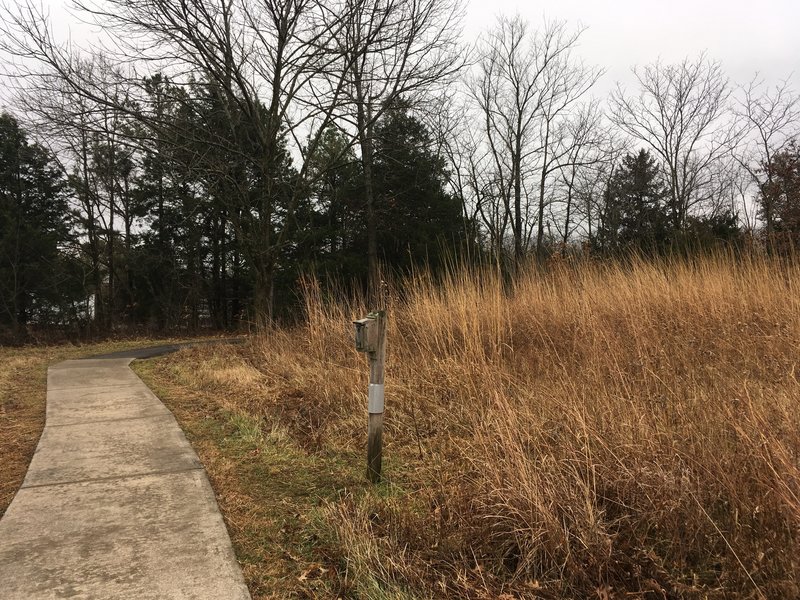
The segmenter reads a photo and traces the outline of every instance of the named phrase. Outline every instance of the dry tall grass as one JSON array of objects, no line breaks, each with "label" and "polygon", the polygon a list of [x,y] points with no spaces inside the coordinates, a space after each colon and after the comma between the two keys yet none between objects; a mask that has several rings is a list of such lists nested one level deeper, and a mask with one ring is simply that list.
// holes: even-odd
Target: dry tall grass
[{"label": "dry tall grass", "polygon": [[[385,471],[392,484],[378,493],[351,493],[325,506],[323,520],[332,531],[330,543],[356,598],[506,598],[727,597],[800,598],[800,387],[796,370],[800,357],[800,267],[755,259],[740,261],[718,258],[691,263],[559,266],[523,277],[508,291],[494,273],[456,273],[437,286],[421,276],[409,282],[391,304],[387,367]],[[326,302],[312,285],[307,292],[307,323],[298,329],[270,333],[258,342],[254,358],[283,418],[310,448],[361,450],[365,439],[365,362],[352,348],[349,322],[366,311],[359,303]]]}]

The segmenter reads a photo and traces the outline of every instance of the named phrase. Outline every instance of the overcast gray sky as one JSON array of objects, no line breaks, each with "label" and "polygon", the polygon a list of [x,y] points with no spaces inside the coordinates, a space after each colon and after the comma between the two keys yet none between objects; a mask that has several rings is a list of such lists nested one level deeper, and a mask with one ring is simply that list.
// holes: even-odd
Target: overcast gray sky
[{"label": "overcast gray sky", "polygon": [[[510,16],[518,13],[535,25],[540,24],[544,18],[566,20],[576,26],[581,24],[587,27],[578,50],[579,55],[587,62],[604,68],[608,71],[594,92],[603,96],[617,81],[631,83],[630,68],[636,64],[647,64],[660,58],[669,63],[707,51],[709,57],[720,61],[733,82],[743,83],[751,79],[757,70],[770,83],[789,77],[795,90],[800,91],[800,0],[762,0],[758,2],[735,0],[555,0],[536,1],[504,0],[467,0],[465,31],[467,40],[473,40],[503,13]],[[64,9],[69,0],[42,0],[49,9],[58,32],[62,37],[70,34],[80,44],[86,36],[93,37],[88,27],[77,25]]]},{"label": "overcast gray sky", "polygon": [[757,70],[770,82],[790,77],[795,89],[800,88],[800,0],[761,0],[757,2],[738,0],[549,0],[540,2],[509,0],[470,0],[466,25],[468,33],[476,35],[494,21],[499,13],[510,15],[518,13],[534,24],[544,19],[565,19],[574,24],[580,23],[588,27],[578,52],[586,61],[607,68],[607,74],[597,91],[606,91],[617,81],[630,82],[630,66],[649,63],[661,58],[669,63],[707,51],[709,57],[720,61],[731,78],[737,82],[748,81]]}]

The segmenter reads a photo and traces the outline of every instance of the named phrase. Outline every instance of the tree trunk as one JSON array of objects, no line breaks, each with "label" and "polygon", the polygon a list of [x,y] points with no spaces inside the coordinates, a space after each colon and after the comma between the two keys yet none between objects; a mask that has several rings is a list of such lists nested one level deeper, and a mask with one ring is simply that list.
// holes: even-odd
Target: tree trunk
[{"label": "tree trunk", "polygon": [[537,260],[541,260],[543,256],[544,220],[545,196],[545,192],[548,163],[549,121],[546,126],[546,130],[544,142],[544,153],[540,181],[538,212],[536,251]]},{"label": "tree trunk", "polygon": [[273,323],[274,276],[274,266],[266,264],[259,264],[255,266],[256,275],[255,280],[255,287],[253,293],[253,307],[255,314],[255,321],[258,329],[267,329],[271,327]]},{"label": "tree trunk", "polygon": [[107,183],[109,195],[109,209],[110,213],[109,222],[109,228],[107,234],[107,243],[108,279],[109,283],[108,288],[108,308],[107,313],[109,330],[113,329],[115,318],[115,266],[114,262],[115,258],[114,246],[115,224],[115,183],[114,179],[115,157],[113,143],[109,143],[109,150],[108,179]]},{"label": "tree trunk", "polygon": [[569,183],[567,185],[567,199],[566,206],[563,239],[562,241],[563,245],[562,252],[566,254],[566,250],[568,242],[572,208],[574,180],[576,175],[574,166],[573,166]]},{"label": "tree trunk", "polygon": [[215,216],[211,218],[209,227],[211,234],[211,248],[212,262],[211,266],[212,290],[209,307],[215,328],[221,329],[223,325],[220,285],[223,258],[220,257],[222,252],[220,234],[220,218]]},{"label": "tree trunk", "polygon": [[516,133],[516,140],[515,144],[513,173],[514,181],[514,221],[513,225],[514,233],[514,268],[515,272],[520,269],[523,258],[523,228],[521,204],[522,200],[521,175],[522,150],[521,145],[521,131],[520,114],[518,118],[518,130]]},{"label": "tree trunk", "polygon": [[375,203],[372,168],[373,164],[372,115],[371,99],[365,97],[360,75],[357,71],[355,79],[357,110],[357,126],[364,180],[364,189],[366,206],[368,271],[368,284],[367,293],[368,301],[375,302],[380,296],[380,268],[378,259],[377,238],[377,219],[375,209]]},{"label": "tree trunk", "polygon": [[86,213],[86,226],[91,264],[92,284],[94,288],[94,316],[93,321],[95,326],[103,327],[105,322],[104,301],[102,290],[102,281],[100,252],[96,219],[95,220],[94,202],[90,189],[88,153],[88,142],[85,131],[81,133],[81,163],[83,182],[83,200]]},{"label": "tree trunk", "polygon": [[220,216],[219,241],[219,251],[221,263],[220,267],[218,296],[217,300],[218,304],[217,310],[221,313],[221,327],[227,329],[230,327],[227,292],[228,285],[227,262],[227,224],[224,210]]},{"label": "tree trunk", "polygon": [[372,142],[368,133],[362,143],[362,157],[364,173],[367,225],[367,236],[368,242],[367,246],[368,262],[368,295],[373,299],[377,298],[380,287],[380,271],[377,244],[377,222],[372,173]]},{"label": "tree trunk", "polygon": [[234,245],[232,264],[231,309],[231,324],[239,323],[241,315],[241,302],[240,295],[241,293],[240,282],[241,262],[240,253]]}]

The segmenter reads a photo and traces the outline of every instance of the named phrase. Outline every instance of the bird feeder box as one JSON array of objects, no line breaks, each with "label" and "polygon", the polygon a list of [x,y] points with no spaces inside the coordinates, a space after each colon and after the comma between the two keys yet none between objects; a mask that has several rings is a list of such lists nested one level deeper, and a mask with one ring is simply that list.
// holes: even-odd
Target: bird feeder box
[{"label": "bird feeder box", "polygon": [[369,353],[377,352],[378,348],[378,335],[377,316],[372,313],[365,318],[353,322],[355,330],[355,342],[356,350],[360,352]]}]

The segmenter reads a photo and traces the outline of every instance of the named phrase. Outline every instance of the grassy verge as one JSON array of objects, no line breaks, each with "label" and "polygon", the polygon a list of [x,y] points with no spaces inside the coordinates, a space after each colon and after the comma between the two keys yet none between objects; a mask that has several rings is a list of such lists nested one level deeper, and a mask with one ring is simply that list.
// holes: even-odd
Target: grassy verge
[{"label": "grassy verge", "polygon": [[383,598],[800,598],[800,320],[800,266],[767,262],[718,259],[687,264],[562,266],[521,278],[511,289],[491,273],[457,274],[438,286],[418,277],[391,304],[386,390],[385,469],[389,483],[375,489],[363,485],[366,364],[352,347],[350,321],[366,311],[356,303],[324,301],[313,287],[307,291],[307,323],[290,331],[274,331],[242,347],[195,348],[138,367],[175,412],[207,465],[254,597]]},{"label": "grassy verge", "polygon": [[176,340],[137,339],[79,345],[68,344],[13,347],[0,347],[0,458],[0,517],[4,513],[22,482],[43,428],[45,416],[47,367],[59,361],[128,349],[175,342]]},{"label": "grassy verge", "polygon": [[270,395],[261,385],[262,375],[240,356],[248,349],[221,346],[183,350],[176,355],[134,363],[133,368],[173,412],[200,457],[215,490],[249,588],[254,598],[283,598],[336,597],[345,584],[331,565],[328,542],[319,535],[320,506],[327,501],[335,502],[365,488],[358,455],[323,451],[310,452],[293,437],[270,406],[260,406]]}]

